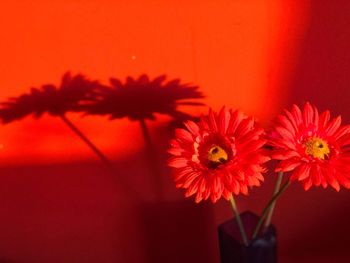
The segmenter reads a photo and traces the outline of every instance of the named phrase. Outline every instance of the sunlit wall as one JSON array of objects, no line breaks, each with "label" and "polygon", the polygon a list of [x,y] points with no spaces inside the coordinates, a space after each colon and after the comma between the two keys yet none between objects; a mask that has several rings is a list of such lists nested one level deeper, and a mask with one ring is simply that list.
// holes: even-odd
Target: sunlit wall
[{"label": "sunlit wall", "polygon": [[[58,83],[63,73],[68,70],[74,73],[82,73],[106,83],[111,76],[123,78],[128,75],[137,76],[144,73],[154,76],[166,74],[171,78],[180,78],[185,82],[197,83],[207,96],[206,103],[216,109],[223,105],[240,108],[264,122],[272,118],[284,103],[288,94],[288,82],[298,54],[301,40],[308,26],[308,1],[234,1],[230,0],[202,1],[140,1],[75,0],[69,1],[59,0],[1,1],[0,18],[0,71],[0,100],[26,92],[30,87],[48,83]],[[1,153],[1,166],[12,163],[55,162],[95,158],[90,152],[60,120],[47,116],[37,120],[27,118],[0,128],[0,140],[3,145]],[[110,122],[102,117],[82,117],[70,114],[71,119],[105,152],[113,159],[138,151],[143,144],[138,124],[125,119]],[[207,111],[204,107],[188,110],[195,114]]]}]

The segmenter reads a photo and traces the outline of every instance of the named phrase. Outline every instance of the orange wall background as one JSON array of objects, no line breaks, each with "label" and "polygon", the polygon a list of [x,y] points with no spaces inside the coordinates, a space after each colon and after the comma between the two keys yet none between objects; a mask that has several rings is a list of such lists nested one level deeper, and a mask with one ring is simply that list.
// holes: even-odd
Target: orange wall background
[{"label": "orange wall background", "polygon": [[[82,73],[105,82],[112,76],[124,79],[128,75],[137,76],[145,72],[153,77],[163,74],[199,85],[207,96],[206,103],[217,109],[223,105],[239,108],[263,121],[271,119],[284,103],[288,92],[285,84],[294,65],[300,41],[307,26],[308,1],[233,1],[229,0],[205,1],[171,1],[151,0],[147,1],[65,0],[1,1],[0,18],[0,73],[0,101],[27,91],[30,87],[48,83],[58,83],[63,73],[69,70],[75,73]],[[61,162],[94,158],[89,151],[60,120],[46,116],[37,121],[30,118],[0,127],[0,135],[2,146],[0,166],[12,163]],[[138,125],[125,119],[111,122],[99,117],[89,117],[69,116],[112,160],[121,157],[118,149],[123,149],[123,156],[138,152],[143,143]],[[188,110],[195,114],[206,112],[205,108]]]}]

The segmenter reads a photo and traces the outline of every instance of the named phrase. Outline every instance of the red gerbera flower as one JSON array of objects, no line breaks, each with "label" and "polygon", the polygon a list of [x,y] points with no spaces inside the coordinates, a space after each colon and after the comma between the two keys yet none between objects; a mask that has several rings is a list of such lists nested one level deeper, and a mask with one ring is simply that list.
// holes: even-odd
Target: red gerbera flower
[{"label": "red gerbera flower", "polygon": [[184,122],[187,129],[176,129],[176,139],[171,141],[171,147],[168,152],[173,155],[168,162],[169,166],[174,168],[173,173],[177,188],[182,188],[186,189],[186,197],[196,194],[195,200],[197,203],[210,197],[211,201],[216,202],[222,195],[225,199],[229,199],[232,193],[238,195],[239,193],[248,194],[248,186],[260,186],[260,181],[264,181],[262,174],[266,169],[261,165],[269,159],[263,152],[262,148],[266,141],[262,139],[263,129],[256,127],[253,118],[247,117],[240,111],[229,111],[224,108],[218,114],[210,109],[208,116],[203,116],[198,124],[191,121]]},{"label": "red gerbera flower", "polygon": [[347,188],[350,188],[350,125],[341,126],[341,116],[330,120],[330,112],[326,111],[320,114],[315,106],[306,103],[302,112],[298,106],[294,105],[290,111],[286,110],[284,115],[279,115],[275,126],[273,126],[271,143],[274,148],[272,157],[280,161],[275,171],[287,172],[292,171],[291,180],[297,180],[302,182],[305,190],[307,190],[313,185],[318,186],[322,185],[325,189],[328,184],[338,191],[340,190],[340,184]]}]

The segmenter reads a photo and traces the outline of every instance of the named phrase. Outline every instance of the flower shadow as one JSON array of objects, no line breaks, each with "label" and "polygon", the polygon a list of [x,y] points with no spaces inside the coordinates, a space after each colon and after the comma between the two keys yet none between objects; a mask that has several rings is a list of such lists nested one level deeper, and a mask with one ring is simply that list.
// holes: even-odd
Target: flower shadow
[{"label": "flower shadow", "polygon": [[193,106],[200,106],[204,104],[195,100],[204,98],[204,95],[199,91],[197,86],[186,84],[182,84],[179,79],[170,80],[166,82],[166,75],[159,76],[152,80],[148,75],[144,74],[137,79],[131,77],[127,77],[124,83],[120,80],[115,78],[110,78],[110,86],[101,86],[97,91],[96,95],[82,107],[84,112],[89,115],[106,115],[113,119],[127,117],[132,120],[142,120],[146,119],[155,120],[155,114],[165,114],[170,116],[175,119],[181,119],[190,118],[191,115],[178,110],[178,106],[182,106],[186,105]]},{"label": "flower shadow", "polygon": [[159,169],[159,164],[149,130],[145,122],[146,119],[154,120],[157,114],[164,114],[172,117],[174,123],[193,118],[191,115],[179,110],[179,106],[199,106],[204,104],[197,100],[205,97],[199,90],[197,86],[181,83],[179,79],[166,81],[166,76],[162,75],[152,80],[145,74],[136,79],[127,76],[125,83],[115,78],[110,79],[110,85],[102,85],[98,81],[89,79],[82,74],[74,75],[68,72],[63,75],[60,85],[48,84],[33,88],[27,93],[11,98],[7,101],[0,104],[0,119],[5,125],[32,115],[37,119],[46,114],[60,118],[93,152],[105,165],[114,178],[123,190],[136,195],[134,191],[122,177],[115,178],[114,177],[118,172],[115,168],[113,162],[103,154],[84,133],[69,120],[66,114],[72,112],[83,113],[87,115],[107,115],[112,119],[127,117],[132,120],[136,120],[140,122],[147,152],[145,157],[149,162],[150,170],[154,178],[155,192],[161,195],[161,175]]},{"label": "flower shadow", "polygon": [[79,111],[79,102],[93,95],[93,90],[97,88],[100,84],[96,81],[90,81],[85,76],[80,74],[76,75],[72,75],[68,72],[63,75],[60,86],[56,86],[52,84],[46,84],[41,86],[41,88],[31,88],[30,92],[19,96],[11,98],[6,102],[1,103],[0,114],[0,118],[4,124],[17,120],[19,120],[30,115],[34,115],[35,118],[40,118],[45,113],[55,116],[61,116],[70,111]]},{"label": "flower shadow", "polygon": [[157,152],[147,125],[146,120],[155,120],[158,114],[166,115],[172,117],[171,127],[175,123],[179,123],[194,117],[180,110],[179,107],[184,106],[201,106],[205,104],[198,100],[205,97],[199,90],[198,86],[187,84],[182,84],[180,80],[176,79],[167,81],[167,77],[164,75],[151,79],[148,75],[144,74],[137,78],[127,77],[125,82],[115,78],[111,78],[109,85],[98,87],[94,96],[82,103],[81,107],[83,112],[87,115],[98,115],[107,116],[112,120],[128,117],[132,121],[139,121],[141,130],[145,141],[145,158],[148,160],[150,172],[153,177],[155,192],[158,199],[162,199],[164,195],[162,192],[161,181],[160,163],[158,159]]},{"label": "flower shadow", "polygon": [[4,124],[8,124],[14,121],[20,120],[28,116],[32,115],[37,119],[41,117],[45,113],[59,118],[83,141],[102,162],[111,173],[113,178],[123,191],[126,191],[130,193],[134,192],[128,185],[126,181],[121,177],[115,178],[116,171],[113,164],[83,132],[69,120],[66,113],[73,112],[81,112],[81,102],[93,97],[95,94],[95,90],[102,86],[97,80],[90,80],[82,74],[72,75],[69,71],[63,75],[60,85],[49,84],[45,84],[38,88],[31,88],[30,92],[21,95],[17,97],[11,97],[8,101],[1,103],[0,110],[0,119]]}]

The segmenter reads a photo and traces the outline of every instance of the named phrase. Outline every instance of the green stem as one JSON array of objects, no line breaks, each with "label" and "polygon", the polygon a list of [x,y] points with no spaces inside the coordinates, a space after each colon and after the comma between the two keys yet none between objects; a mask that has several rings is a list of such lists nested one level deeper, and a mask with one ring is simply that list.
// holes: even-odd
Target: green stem
[{"label": "green stem", "polygon": [[241,220],[236,204],[235,200],[232,194],[230,198],[230,203],[234,213],[237,224],[239,228],[240,233],[243,241],[244,245],[248,246],[248,241],[247,236],[245,232],[244,227]]},{"label": "green stem", "polygon": [[258,234],[262,224],[267,215],[268,212],[271,206],[281,195],[287,188],[290,184],[290,180],[288,180],[282,187],[271,199],[268,203],[266,207],[265,207],[263,211],[256,227],[253,233],[253,239],[256,238],[257,234]]},{"label": "green stem", "polygon": [[[264,225],[266,229],[271,223],[272,217],[276,203],[276,201],[274,201],[271,206],[269,210]],[[278,172],[278,175],[276,183],[273,194],[273,196],[277,194],[280,189],[283,178],[283,172]]]}]

